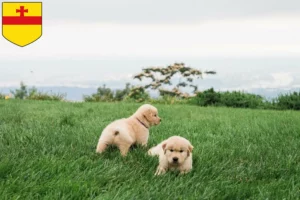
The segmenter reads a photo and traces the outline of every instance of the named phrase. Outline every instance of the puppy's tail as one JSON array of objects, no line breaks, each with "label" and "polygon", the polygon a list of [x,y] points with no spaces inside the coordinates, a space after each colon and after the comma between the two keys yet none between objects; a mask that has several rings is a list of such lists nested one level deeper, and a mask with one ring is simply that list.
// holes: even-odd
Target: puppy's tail
[{"label": "puppy's tail", "polygon": [[113,143],[113,142],[118,136],[119,138],[121,134],[120,133],[122,132],[120,128],[119,127],[115,127],[113,128],[109,127],[109,128],[104,129],[99,139],[99,143],[101,141],[109,145],[109,144]]},{"label": "puppy's tail", "polygon": [[122,140],[124,140],[124,133],[123,135],[121,129],[117,127],[116,128],[112,128],[110,127],[105,129],[104,129],[98,141],[97,147],[96,150],[97,153],[101,153],[105,150],[107,146]]},{"label": "puppy's tail", "polygon": [[114,137],[119,136],[121,131],[119,127],[115,128],[112,132]]}]

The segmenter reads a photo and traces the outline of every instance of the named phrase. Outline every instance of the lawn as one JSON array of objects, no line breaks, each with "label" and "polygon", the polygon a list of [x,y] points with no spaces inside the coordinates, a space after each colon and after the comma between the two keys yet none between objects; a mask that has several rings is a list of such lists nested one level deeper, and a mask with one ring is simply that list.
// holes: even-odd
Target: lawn
[{"label": "lawn", "polygon": [[194,147],[193,156],[193,169],[191,173],[182,176],[175,172],[170,172],[160,177],[153,176],[159,160],[146,155],[147,149],[136,147],[132,148],[127,157],[122,158],[117,148],[110,148],[102,155],[95,154],[96,144],[102,130],[112,120],[130,116],[141,104],[115,103],[79,103],[28,101],[5,101],[1,100],[0,108],[0,199],[61,199],[154,199],[273,199],[300,199],[300,113],[293,111],[279,111],[221,108],[207,108],[184,105],[156,105],[163,120],[161,125],[150,129],[149,148],[172,135],[179,135],[185,137],[191,141]]}]

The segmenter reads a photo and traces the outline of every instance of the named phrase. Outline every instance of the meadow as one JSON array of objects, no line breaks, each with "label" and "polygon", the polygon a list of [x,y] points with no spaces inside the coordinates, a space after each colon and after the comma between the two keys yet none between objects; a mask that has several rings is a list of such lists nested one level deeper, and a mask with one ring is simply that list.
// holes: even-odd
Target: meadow
[{"label": "meadow", "polygon": [[61,199],[154,199],[296,199],[300,199],[300,113],[296,111],[263,110],[214,107],[202,107],[190,105],[167,105],[155,104],[163,121],[160,125],[150,129],[149,148],[172,135],[180,135],[190,140],[194,147],[193,156],[193,169],[191,173],[182,176],[173,171],[158,177],[154,176],[158,162],[157,158],[146,155],[147,149],[136,146],[131,149],[127,157],[122,158],[117,148],[110,148],[102,155],[96,155],[95,150],[97,141],[103,128],[113,120],[131,115],[142,104],[134,103],[78,103],[20,100],[0,100],[0,199]]}]

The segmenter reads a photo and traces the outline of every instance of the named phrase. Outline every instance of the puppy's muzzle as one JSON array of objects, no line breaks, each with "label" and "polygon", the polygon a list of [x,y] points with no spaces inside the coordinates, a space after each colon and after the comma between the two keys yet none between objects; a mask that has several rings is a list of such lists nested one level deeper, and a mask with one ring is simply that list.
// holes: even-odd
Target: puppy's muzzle
[{"label": "puppy's muzzle", "polygon": [[177,157],[173,157],[173,162],[176,163],[178,162],[178,158]]}]

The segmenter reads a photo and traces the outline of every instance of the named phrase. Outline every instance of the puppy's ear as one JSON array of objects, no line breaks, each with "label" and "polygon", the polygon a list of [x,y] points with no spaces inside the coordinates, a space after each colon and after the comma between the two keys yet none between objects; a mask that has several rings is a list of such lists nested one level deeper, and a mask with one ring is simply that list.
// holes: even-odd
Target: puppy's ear
[{"label": "puppy's ear", "polygon": [[151,113],[152,113],[150,108],[148,109],[143,113],[143,116],[149,123],[151,118]]},{"label": "puppy's ear", "polygon": [[166,154],[166,145],[168,144],[164,143],[163,142],[162,147],[164,151],[164,154]]},{"label": "puppy's ear", "polygon": [[189,157],[191,152],[192,152],[194,147],[190,144],[188,147],[187,156]]}]

